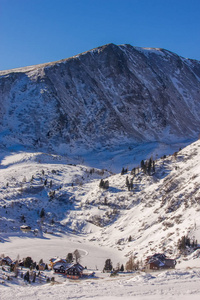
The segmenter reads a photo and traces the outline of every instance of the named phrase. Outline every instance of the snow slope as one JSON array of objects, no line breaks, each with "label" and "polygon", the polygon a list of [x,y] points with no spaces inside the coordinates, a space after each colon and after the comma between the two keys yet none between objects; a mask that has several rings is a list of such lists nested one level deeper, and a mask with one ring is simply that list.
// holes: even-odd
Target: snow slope
[{"label": "snow slope", "polygon": [[198,300],[200,293],[199,283],[200,281],[200,275],[199,270],[189,270],[185,271],[177,270],[177,271],[165,272],[154,274],[147,274],[137,273],[116,278],[112,279],[108,277],[102,279],[81,281],[77,283],[68,280],[64,283],[59,285],[31,286],[14,286],[0,287],[1,291],[1,299],[5,300],[16,299],[64,299],[82,299],[86,300],[97,299],[109,300],[120,299],[122,298],[126,300],[134,299],[139,300],[157,300],[180,299],[186,300],[191,299]]},{"label": "snow slope", "polygon": [[[15,295],[16,299],[28,298],[49,299],[66,297],[70,299],[81,297],[83,299],[115,299],[119,297],[142,299],[188,299],[192,296],[196,300],[200,295],[199,282],[200,254],[198,249],[186,257],[180,256],[177,246],[178,239],[187,234],[191,239],[200,240],[199,197],[200,140],[165,158],[157,159],[155,165],[155,174],[150,176],[146,175],[139,169],[133,179],[134,190],[129,192],[125,184],[127,176],[132,179],[130,170],[126,175],[114,174],[94,168],[94,169],[81,165],[70,164],[70,160],[60,156],[41,153],[20,152],[14,153],[5,152],[1,154],[0,185],[0,251],[14,259],[19,254],[20,258],[30,255],[37,261],[42,258],[47,262],[50,257],[57,255],[63,257],[77,249],[82,253],[81,263],[96,271],[97,279],[75,282],[67,281],[59,285],[25,286],[22,282],[14,285],[10,282],[0,286],[1,299],[11,299]],[[151,273],[127,273],[111,279],[108,275],[101,274],[106,258],[111,258],[114,267],[119,263],[125,264],[132,254],[136,260],[143,261],[148,255],[163,251],[167,255],[177,259],[176,270]],[[109,189],[103,190],[98,187],[101,178],[109,180]],[[32,226],[32,231],[28,233],[21,232],[20,227],[23,223]],[[39,216],[43,207],[45,211],[44,217]],[[51,191],[55,191],[55,196],[49,197]]]},{"label": "snow slope", "polygon": [[[44,233],[77,235],[96,246],[105,246],[120,250],[123,255],[129,255],[133,253],[139,259],[150,253],[164,251],[168,254],[177,256],[176,247],[178,240],[185,234],[200,241],[199,204],[199,154],[200,148],[198,141],[173,155],[156,161],[155,168],[155,174],[151,176],[146,175],[139,169],[134,177],[129,171],[126,175],[112,174],[107,171],[89,168],[84,166],[67,164],[60,156],[50,155],[39,153],[26,153],[12,154],[2,159],[0,173],[1,178],[0,203],[0,211],[1,239],[3,243],[9,236],[24,235],[20,230],[21,225],[26,224],[32,227],[32,232],[25,234],[29,237],[40,238]],[[100,178],[106,178],[109,182],[109,189],[105,190],[99,188]],[[133,178],[133,190],[129,192],[126,186],[126,179],[127,175],[129,179]],[[41,217],[42,208],[45,212],[45,216]],[[129,235],[132,241],[128,242]],[[2,246],[6,245],[6,241]]]}]

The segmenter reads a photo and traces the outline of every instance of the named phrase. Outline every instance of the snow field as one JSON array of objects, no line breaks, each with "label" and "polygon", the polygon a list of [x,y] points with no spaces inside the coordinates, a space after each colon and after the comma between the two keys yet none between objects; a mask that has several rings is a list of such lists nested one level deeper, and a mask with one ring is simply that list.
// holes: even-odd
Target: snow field
[{"label": "snow field", "polygon": [[[134,177],[133,183],[134,187],[133,191],[128,191],[126,184],[126,176],[132,177],[130,171],[126,174],[112,174],[106,171],[103,175],[100,170],[80,165],[69,164],[70,160],[66,158],[40,153],[8,153],[1,156],[0,181],[0,254],[8,255],[14,259],[19,254],[21,258],[31,255],[34,260],[43,259],[46,263],[51,256],[66,257],[67,253],[77,249],[81,251],[83,265],[95,270],[100,279],[78,283],[67,281],[61,285],[49,286],[49,285],[33,287],[16,286],[11,289],[1,285],[1,299],[10,299],[15,295],[16,299],[48,299],[68,297],[68,299],[78,298],[78,294],[83,299],[113,299],[118,297],[142,299],[188,299],[192,296],[195,300],[200,296],[199,283],[200,256],[198,250],[186,257],[179,257],[177,246],[178,239],[185,235],[200,241],[199,201],[200,165],[200,142],[197,141],[174,155],[156,161],[156,173],[151,176],[144,175],[141,169]],[[118,263],[125,264],[131,254],[139,261],[156,252],[164,252],[169,256],[177,259],[176,270],[150,274],[142,273],[133,274],[111,278],[100,273],[107,258],[111,259],[115,268]],[[21,232],[19,227],[23,224],[22,215],[26,218],[25,224],[32,226],[32,231],[28,233]],[[101,177],[109,180],[109,190],[103,190],[98,187]],[[43,207],[45,211],[45,217],[40,219],[40,212]],[[48,193],[55,189],[55,197],[51,199]],[[47,185],[43,184],[47,178]],[[128,240],[131,235],[131,241]]]}]

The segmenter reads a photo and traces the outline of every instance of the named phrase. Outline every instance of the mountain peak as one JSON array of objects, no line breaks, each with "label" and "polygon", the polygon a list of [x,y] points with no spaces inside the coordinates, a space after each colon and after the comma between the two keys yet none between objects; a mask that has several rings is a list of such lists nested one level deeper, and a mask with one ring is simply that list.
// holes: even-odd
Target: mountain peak
[{"label": "mountain peak", "polygon": [[52,151],[65,153],[78,152],[108,148],[112,149],[124,145],[130,145],[145,142],[158,142],[173,143],[193,139],[198,136],[200,103],[199,93],[200,79],[200,62],[190,62],[165,50],[157,48],[139,48],[128,45],[117,45],[110,43],[75,56],[71,58],[57,62],[24,68],[0,74],[5,76],[0,76],[0,88],[1,104],[0,108],[1,120],[1,131],[0,140],[2,145],[9,146],[18,144],[41,149],[45,148]]}]

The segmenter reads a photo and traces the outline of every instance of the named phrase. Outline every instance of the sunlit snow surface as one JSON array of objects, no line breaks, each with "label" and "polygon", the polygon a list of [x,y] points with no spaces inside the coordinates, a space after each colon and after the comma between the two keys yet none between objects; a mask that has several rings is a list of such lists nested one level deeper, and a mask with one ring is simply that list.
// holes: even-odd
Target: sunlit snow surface
[{"label": "sunlit snow surface", "polygon": [[195,270],[182,271],[177,270],[175,271],[158,273],[154,274],[145,274],[139,273],[128,275],[119,275],[117,278],[111,279],[108,275],[102,278],[75,282],[66,279],[65,283],[52,285],[48,284],[42,286],[38,285],[36,286],[24,285],[14,285],[10,284],[0,287],[1,297],[2,300],[19,299],[83,299],[87,300],[96,299],[110,300],[119,299],[131,300],[129,299],[144,300],[157,300],[180,299],[186,300],[190,299],[199,300],[200,290],[199,284],[200,282],[200,272]]},{"label": "sunlit snow surface", "polygon": [[[125,183],[127,175],[131,179],[130,171],[124,175],[110,173],[106,170],[102,176],[98,168],[91,172],[92,165],[77,164],[71,163],[70,158],[42,153],[15,152],[11,153],[1,153],[0,182],[0,254],[8,255],[14,260],[19,253],[20,258],[30,256],[38,262],[41,258],[46,262],[53,256],[66,257],[67,253],[78,249],[81,253],[81,263],[96,272],[96,279],[81,280],[76,282],[67,280],[60,284],[50,285],[25,285],[23,281],[14,284],[10,281],[0,285],[0,299],[72,299],[115,299],[119,298],[128,299],[191,299],[200,299],[200,254],[198,249],[186,257],[179,257],[177,249],[177,242],[183,235],[187,235],[200,241],[200,220],[199,216],[200,202],[200,142],[197,141],[174,155],[156,161],[156,172],[154,176],[146,176],[140,170],[134,179],[134,191],[128,191]],[[111,259],[114,267],[119,263],[124,265],[132,253],[139,261],[156,252],[164,252],[169,256],[177,259],[176,270],[156,272],[150,274],[141,272],[121,274],[114,278],[101,272],[107,258]],[[26,224],[37,230],[37,235],[32,231],[28,233],[21,232],[19,228],[22,224],[21,215],[25,216]],[[109,190],[101,190],[98,185],[102,177],[109,179]],[[105,225],[101,227],[94,224],[94,215],[105,221]],[[45,218],[41,220],[39,213],[43,207],[45,211]],[[50,190],[55,190],[55,198],[50,199],[49,194]],[[129,235],[133,236],[132,241],[128,242]],[[43,186],[46,178],[48,184]],[[53,218],[55,223],[50,223]],[[49,186],[52,179],[52,187]]]}]

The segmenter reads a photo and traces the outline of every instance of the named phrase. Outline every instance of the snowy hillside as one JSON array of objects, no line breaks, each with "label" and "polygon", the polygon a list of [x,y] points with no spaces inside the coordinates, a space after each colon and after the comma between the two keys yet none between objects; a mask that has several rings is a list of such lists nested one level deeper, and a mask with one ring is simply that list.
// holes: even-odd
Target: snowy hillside
[{"label": "snowy hillside", "polygon": [[[0,182],[0,246],[1,252],[14,258],[18,255],[22,257],[31,256],[38,261],[41,257],[46,261],[56,255],[63,257],[69,252],[79,249],[81,256],[81,262],[94,270],[98,269],[96,275],[100,281],[71,282],[67,281],[60,286],[59,293],[55,286],[33,286],[28,289],[19,283],[14,285],[8,282],[7,286],[13,286],[9,294],[5,285],[1,287],[2,299],[11,299],[14,292],[17,299],[21,299],[23,293],[29,297],[47,297],[50,291],[52,299],[56,296],[61,298],[67,287],[69,300],[74,291],[76,297],[80,292],[84,300],[94,297],[101,299],[114,299],[121,296],[125,297],[136,296],[140,299],[169,299],[171,295],[182,296],[185,300],[193,293],[196,300],[200,294],[199,285],[199,270],[194,268],[200,267],[199,259],[200,255],[200,250],[191,249],[186,256],[180,254],[178,247],[178,240],[183,236],[188,236],[191,240],[200,241],[200,223],[199,219],[200,201],[199,187],[200,181],[199,169],[200,161],[200,142],[199,140],[184,149],[155,161],[155,170],[149,175],[144,173],[141,168],[127,172],[123,175],[79,165],[71,164],[66,159],[59,156],[42,153],[3,153],[1,157]],[[115,267],[119,263],[125,264],[132,254],[137,261],[144,263],[147,256],[159,252],[177,259],[176,270],[151,274],[140,272],[132,274],[125,274],[113,279],[101,273],[105,260],[110,257]],[[103,189],[99,187],[101,178],[109,181],[109,189]],[[31,226],[31,231],[26,233],[19,230],[22,224]],[[129,190],[126,185],[128,175],[129,182],[133,179],[133,189]],[[44,208],[44,214],[40,213]]]},{"label": "snowy hillside", "polygon": [[165,49],[139,48],[128,45],[119,45],[109,44],[65,60],[41,65],[0,72],[0,138],[1,146],[11,149],[31,149],[59,154],[76,155],[87,161],[89,156],[92,161],[98,156],[102,163],[105,151],[115,158],[117,152],[124,151],[124,155],[140,143],[152,143],[157,146],[182,142],[187,143],[198,136],[200,103],[200,62],[183,58]]},{"label": "snowy hillside", "polygon": [[[84,236],[84,240],[93,245],[110,247],[120,250],[124,257],[132,253],[139,259],[150,253],[159,252],[165,252],[171,255],[177,256],[177,242],[184,235],[188,235],[191,239],[200,240],[199,205],[199,186],[200,142],[198,141],[173,155],[155,161],[155,172],[150,175],[145,174],[140,168],[136,168],[135,175],[130,171],[124,175],[118,174],[112,174],[107,171],[89,168],[79,165],[70,165],[60,156],[22,152],[18,154],[5,155],[1,162],[0,220],[2,248],[6,243],[7,237],[14,235],[25,235],[20,230],[20,226],[24,224],[31,226],[32,231],[26,234],[30,237],[42,237],[45,233],[58,234],[72,234]],[[103,189],[99,187],[101,178],[109,181],[109,189]],[[129,191],[126,184],[127,178],[133,185]]]}]

